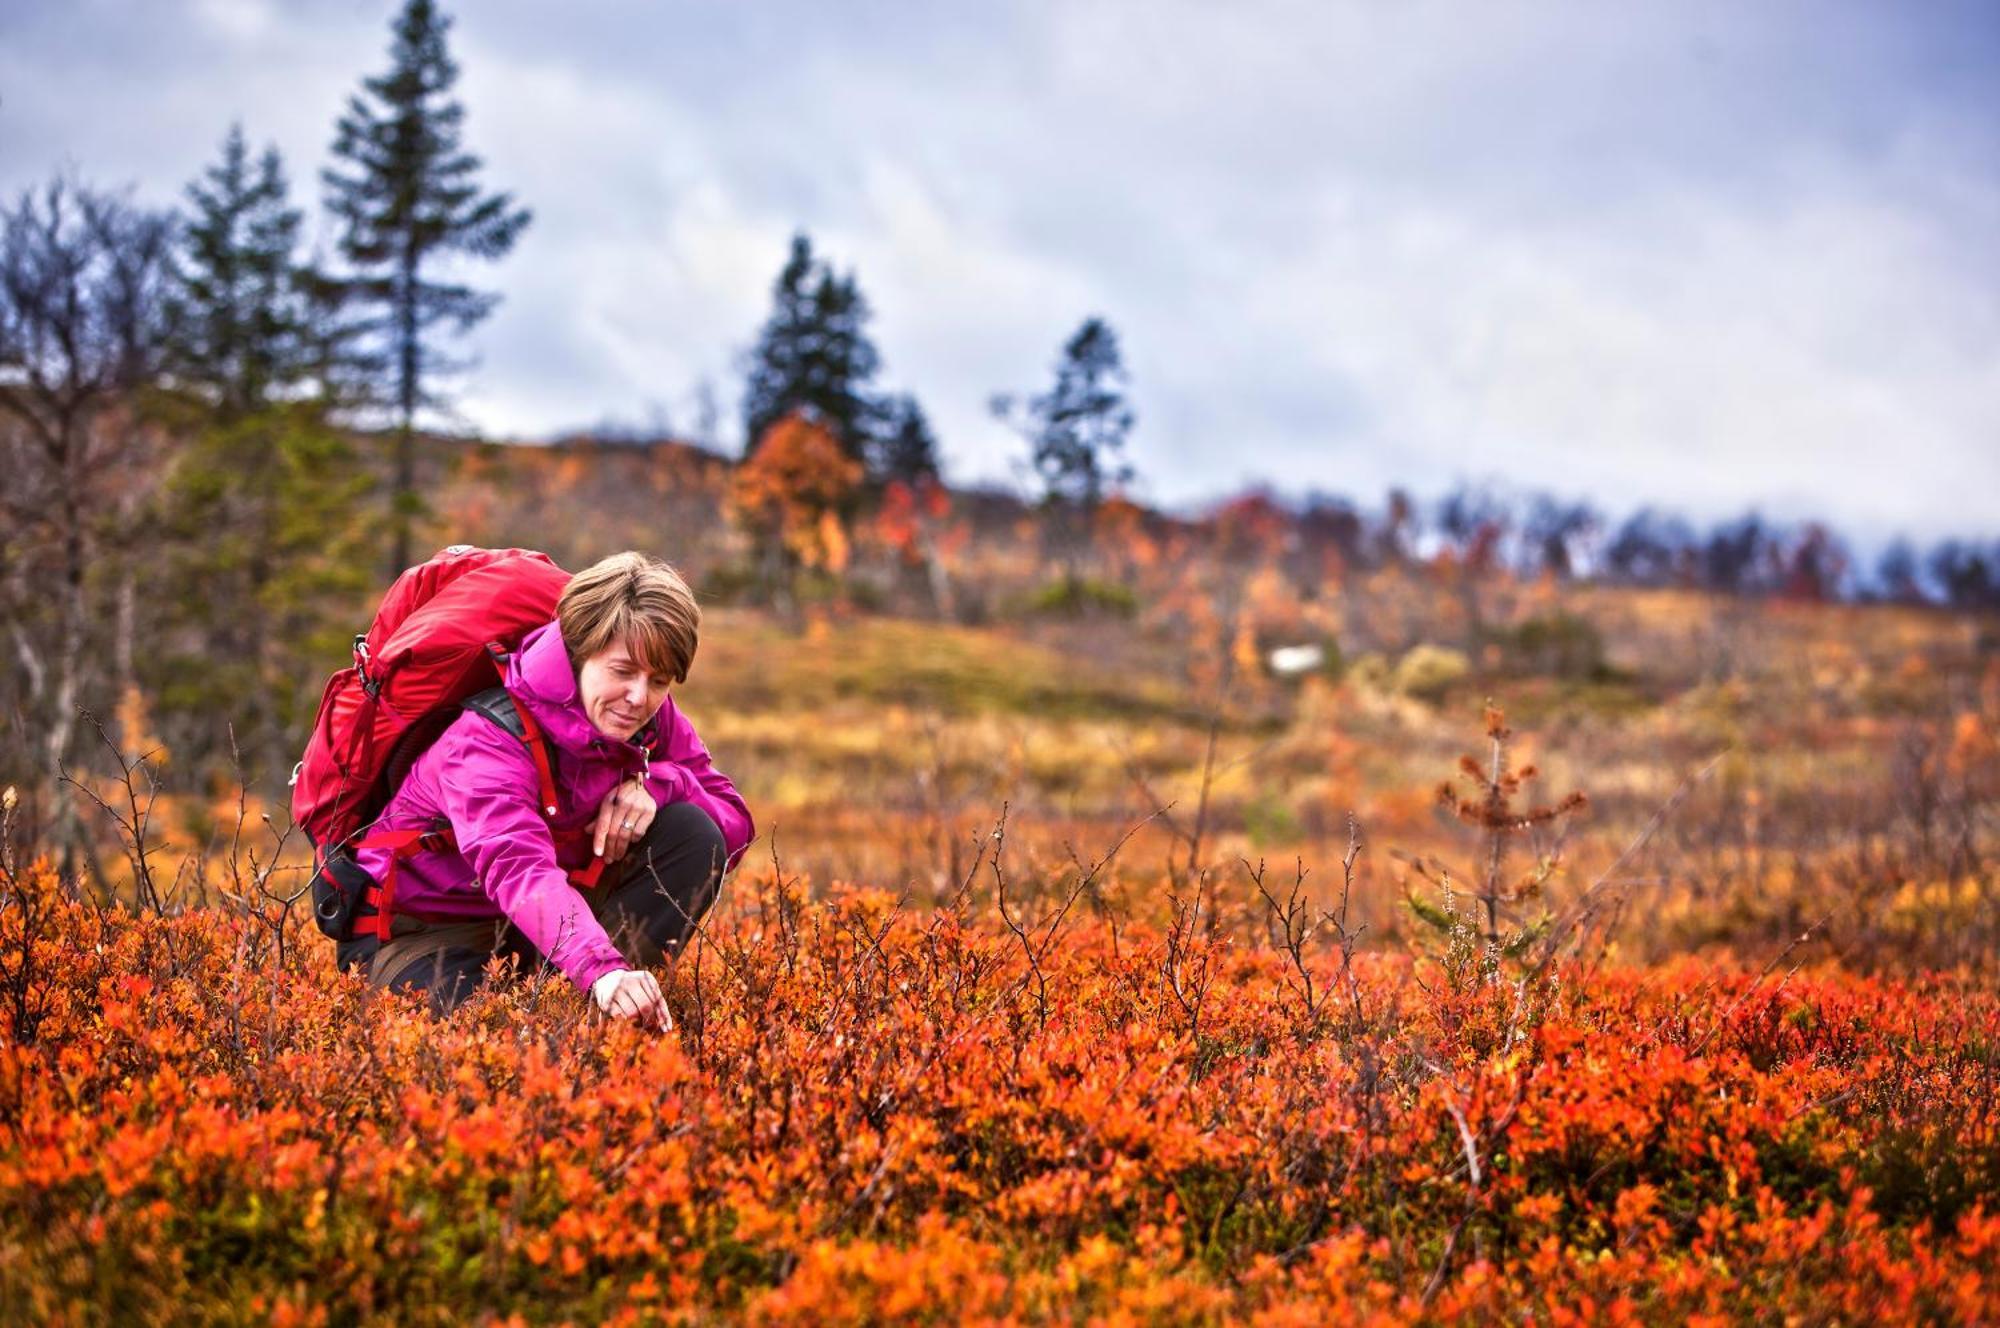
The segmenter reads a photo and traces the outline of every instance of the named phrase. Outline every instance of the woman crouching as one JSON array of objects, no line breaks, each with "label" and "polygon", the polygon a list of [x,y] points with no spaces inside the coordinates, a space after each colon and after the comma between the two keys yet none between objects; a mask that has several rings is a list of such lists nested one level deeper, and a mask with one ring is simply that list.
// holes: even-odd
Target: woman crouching
[{"label": "woman crouching", "polygon": [[[700,613],[686,582],[665,562],[627,551],[576,574],[559,599],[556,620],[532,631],[506,663],[504,683],[531,736],[527,743],[481,714],[465,712],[415,762],[376,823],[377,831],[450,825],[456,845],[399,859],[389,937],[371,959],[369,981],[390,990],[423,989],[438,1013],[450,1011],[481,984],[491,955],[555,966],[610,1015],[670,1028],[666,1003],[650,967],[677,953],[716,898],[721,878],[754,837],[748,808],[667,693],[685,680],[696,650]],[[389,849],[357,853],[357,862],[380,881],[391,865]],[[540,759],[550,759],[557,806],[544,813]],[[572,878],[587,879],[594,855],[603,862],[595,884],[579,889]]]}]

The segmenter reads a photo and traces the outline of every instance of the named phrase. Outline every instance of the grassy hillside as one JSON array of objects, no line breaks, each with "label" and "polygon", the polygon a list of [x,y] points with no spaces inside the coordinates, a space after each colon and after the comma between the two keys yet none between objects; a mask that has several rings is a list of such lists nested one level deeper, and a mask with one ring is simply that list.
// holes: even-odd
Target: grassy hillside
[{"label": "grassy hillside", "polygon": [[[2000,672],[1973,623],[1906,609],[1841,607],[1746,615],[1719,628],[1703,598],[1655,592],[1580,598],[1576,611],[1606,624],[1613,675],[1584,680],[1491,669],[1413,696],[1370,659],[1299,681],[1244,674],[1225,687],[1190,678],[1180,645],[1125,622],[1059,629],[972,629],[859,616],[796,632],[759,613],[711,610],[700,661],[680,701],[795,866],[812,876],[934,891],[956,884],[967,848],[1009,806],[1014,840],[1038,860],[1064,861],[1065,846],[1105,846],[1164,806],[1130,846],[1146,869],[1184,874],[1190,851],[1224,885],[1224,907],[1242,905],[1240,859],[1338,861],[1352,812],[1374,849],[1361,861],[1361,908],[1379,931],[1396,932],[1408,918],[1399,901],[1412,876],[1391,852],[1455,863],[1470,856],[1477,838],[1436,808],[1436,791],[1463,754],[1487,755],[1480,714],[1490,698],[1510,715],[1512,759],[1539,767],[1544,802],[1578,788],[1592,800],[1547,888],[1551,901],[1589,887],[1687,782],[1682,799],[1619,873],[1629,895],[1624,942],[1657,957],[1720,941],[1754,951],[1824,917],[1819,939],[1855,964],[1934,962],[1975,962],[1992,953],[1990,850]],[[1741,661],[1722,674],[1703,668],[1722,632]]]}]

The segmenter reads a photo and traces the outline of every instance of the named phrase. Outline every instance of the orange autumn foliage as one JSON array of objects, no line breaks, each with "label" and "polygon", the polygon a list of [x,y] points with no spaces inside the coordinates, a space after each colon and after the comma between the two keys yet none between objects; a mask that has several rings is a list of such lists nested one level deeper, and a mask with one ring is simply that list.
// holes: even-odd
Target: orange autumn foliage
[{"label": "orange autumn foliage", "polygon": [[731,482],[728,499],[732,515],[746,527],[775,542],[802,565],[837,572],[845,568],[850,545],[839,514],[842,505],[856,489],[865,473],[860,463],[847,456],[831,432],[795,412],[773,425],[750,457],[737,470]]},{"label": "orange autumn foliage", "polygon": [[[1684,962],[1649,970],[1555,968],[1534,984],[1457,979],[1428,959],[1363,953],[1337,1009],[1305,1014],[1277,956],[1253,938],[1056,914],[1062,882],[1008,881],[1013,910],[1032,909],[1028,949],[981,889],[924,910],[879,890],[835,886],[818,898],[769,870],[741,876],[666,984],[679,1028],[669,1037],[597,1021],[559,978],[489,988],[446,1022],[337,974],[307,935],[281,965],[259,940],[269,923],[209,907],[168,915],[82,905],[39,865],[0,881],[0,1298],[21,1321],[443,1322],[482,1313],[507,1322],[1101,1323],[1992,1321],[2000,1312],[2000,1116],[1990,1049],[2000,1042],[2000,996],[1973,981],[1798,973],[1781,982]],[[1171,973],[1204,973],[1195,1004]],[[1311,957],[1332,985],[1336,956]]]}]

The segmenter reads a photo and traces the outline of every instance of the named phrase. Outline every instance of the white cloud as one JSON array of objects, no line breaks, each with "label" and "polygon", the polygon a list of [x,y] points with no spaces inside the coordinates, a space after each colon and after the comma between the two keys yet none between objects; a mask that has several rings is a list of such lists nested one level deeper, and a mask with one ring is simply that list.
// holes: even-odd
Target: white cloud
[{"label": "white cloud", "polygon": [[197,0],[195,11],[197,19],[215,33],[233,42],[252,42],[264,36],[270,31],[276,18],[267,0]]},{"label": "white cloud", "polygon": [[1528,486],[1591,491],[1629,505],[1651,500],[1711,513],[1757,504],[1824,513],[1868,531],[1943,521],[1968,530],[1987,520],[1984,494],[2000,483],[2000,462],[1977,441],[2000,407],[1992,304],[1929,252],[1937,237],[1910,219],[1801,180],[1797,204],[1777,215],[1745,215],[1693,194],[1634,200],[1631,215],[1613,229],[1508,228],[1396,198],[1361,216],[1339,208],[1311,255],[1258,281],[1244,315],[1277,345],[1290,341],[1329,379],[1358,385],[1369,416],[1338,451],[1297,450],[1298,477],[1337,485],[1356,462],[1382,480],[1504,474]]},{"label": "white cloud", "polygon": [[[1060,342],[1087,313],[1110,317],[1132,363],[1140,420],[1132,449],[1155,497],[1183,502],[1257,476],[1374,497],[1394,481],[1432,492],[1467,474],[1586,493],[1616,508],[1661,501],[1709,518],[1750,507],[1826,514],[1861,531],[1990,528],[1985,495],[2000,487],[2000,261],[2000,134],[1989,114],[2000,41],[1977,5],[1906,8],[1785,1],[1638,7],[1577,3],[1023,3],[1005,7],[714,5],[664,11],[582,2],[555,24],[539,2],[485,0],[455,8],[471,145],[538,216],[515,254],[470,274],[507,300],[473,339],[483,366],[461,385],[465,414],[493,433],[524,436],[679,400],[704,375],[734,398],[737,353],[753,338],[790,233],[801,226],[871,297],[890,384],[920,395],[959,474],[1003,478],[1021,443],[986,416],[991,391],[1039,387]],[[0,20],[0,185],[18,188],[68,156],[95,178],[133,177],[162,202],[208,158],[231,116],[286,147],[296,180],[311,182],[344,95],[383,62],[388,16],[326,1],[190,0],[195,16],[82,2]]]}]

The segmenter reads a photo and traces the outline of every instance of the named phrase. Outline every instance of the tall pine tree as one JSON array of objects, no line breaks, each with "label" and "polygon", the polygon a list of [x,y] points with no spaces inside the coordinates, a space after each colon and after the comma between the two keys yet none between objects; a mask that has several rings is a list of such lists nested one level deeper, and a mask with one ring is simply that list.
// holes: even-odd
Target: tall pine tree
[{"label": "tall pine tree", "polygon": [[376,341],[392,384],[396,429],[392,573],[410,563],[412,521],[423,509],[415,486],[414,421],[417,411],[440,400],[425,384],[454,366],[435,347],[430,333],[442,324],[462,334],[491,313],[499,296],[427,277],[449,253],[494,260],[508,252],[531,217],[505,193],[485,193],[475,181],[481,160],[461,147],[464,108],[449,95],[459,73],[445,46],[448,19],[428,0],[409,0],[393,25],[390,71],[366,81],[339,121],[332,152],[346,167],[323,171],[330,209],[341,225],[340,251],[356,273],[346,284],[350,296],[371,314],[366,325]]},{"label": "tall pine tree", "polygon": [[191,214],[180,236],[170,303],[169,380],[182,400],[188,443],[178,452],[158,507],[165,552],[149,566],[150,603],[182,628],[159,636],[143,667],[169,723],[184,726],[170,746],[215,751],[222,744],[211,718],[223,712],[255,766],[280,769],[301,736],[292,731],[314,698],[298,682],[313,677],[309,652],[337,653],[339,643],[326,638],[329,622],[370,579],[360,568],[365,546],[380,527],[354,518],[368,482],[349,443],[327,420],[334,399],[326,375],[326,347],[340,343],[340,330],[321,294],[325,280],[298,261],[301,212],[292,206],[280,156],[270,147],[254,163],[239,125],[225,139],[220,159],[186,190]]},{"label": "tall pine tree", "polygon": [[1109,488],[1129,483],[1134,471],[1124,458],[1124,444],[1136,418],[1126,395],[1127,378],[1114,332],[1102,318],[1088,317],[1062,349],[1050,391],[1021,400],[1009,394],[995,395],[990,406],[995,416],[1013,425],[1029,443],[1032,463],[1044,486],[1045,533],[1063,561],[1067,583],[1073,590],[1080,582],[1080,564],[1094,537],[1095,515]]},{"label": "tall pine tree", "polygon": [[993,414],[1013,424],[1030,444],[1032,464],[1044,484],[1045,502],[1076,504],[1086,517],[1093,513],[1109,488],[1129,482],[1134,472],[1124,457],[1124,444],[1136,419],[1125,392],[1128,380],[1114,332],[1101,317],[1088,318],[1062,349],[1051,390],[1021,402],[1008,394],[993,398]]},{"label": "tall pine tree", "polygon": [[302,213],[288,204],[288,187],[277,150],[271,146],[253,166],[240,124],[231,126],[219,160],[185,190],[192,209],[176,260],[177,287],[170,306],[174,333],[169,362],[172,377],[206,395],[220,420],[231,420],[249,414],[296,388],[313,368],[307,304],[295,259]]},{"label": "tall pine tree", "polygon": [[744,405],[747,456],[755,452],[773,425],[794,411],[830,431],[848,457],[865,462],[881,426],[882,407],[869,388],[880,367],[880,355],[866,331],[871,312],[852,272],[840,277],[814,256],[807,235],[795,234],[787,261],[773,286],[773,308],[750,355]]}]

